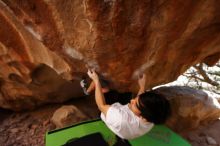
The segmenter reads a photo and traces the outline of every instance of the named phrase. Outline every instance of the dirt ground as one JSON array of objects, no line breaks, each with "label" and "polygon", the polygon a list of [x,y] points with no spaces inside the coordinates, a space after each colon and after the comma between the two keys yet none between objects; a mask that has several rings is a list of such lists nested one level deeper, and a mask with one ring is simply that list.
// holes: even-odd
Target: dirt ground
[{"label": "dirt ground", "polygon": [[[45,141],[44,137],[46,132],[56,128],[50,121],[50,117],[51,118],[55,110],[64,105],[68,105],[72,104],[78,107],[89,119],[93,119],[99,117],[99,112],[94,102],[94,99],[86,97],[88,98],[84,98],[70,101],[66,103],[62,104],[45,105],[42,107],[35,110],[17,113],[1,109],[0,110],[0,146],[45,146]],[[220,146],[220,120],[217,120],[205,126],[200,126],[198,129],[181,133],[179,133],[193,145],[191,146],[210,146],[214,145],[216,146]],[[216,144],[210,144],[210,141],[208,137],[210,137],[215,140]]]}]

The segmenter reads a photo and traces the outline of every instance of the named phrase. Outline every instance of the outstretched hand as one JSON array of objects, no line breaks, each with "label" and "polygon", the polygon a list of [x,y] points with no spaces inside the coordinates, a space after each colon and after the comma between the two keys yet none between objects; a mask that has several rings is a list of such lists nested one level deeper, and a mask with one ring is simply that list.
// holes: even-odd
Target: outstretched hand
[{"label": "outstretched hand", "polygon": [[138,79],[138,85],[139,83],[140,88],[145,88],[146,80],[146,75],[144,73],[141,77],[140,75]]},{"label": "outstretched hand", "polygon": [[93,81],[97,81],[99,78],[97,74],[94,70],[88,70],[87,75],[88,73],[88,75]]}]

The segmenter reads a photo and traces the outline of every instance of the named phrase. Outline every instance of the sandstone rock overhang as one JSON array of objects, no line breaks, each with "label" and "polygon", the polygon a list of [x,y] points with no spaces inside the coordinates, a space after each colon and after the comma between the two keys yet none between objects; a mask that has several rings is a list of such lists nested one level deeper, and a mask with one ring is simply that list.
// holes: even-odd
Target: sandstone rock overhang
[{"label": "sandstone rock overhang", "polygon": [[190,0],[181,1],[173,0],[140,0],[138,1],[132,0],[33,0],[0,0],[0,90],[0,107],[8,108],[16,110],[34,107],[43,103],[52,102],[62,102],[73,97],[73,91],[66,90],[74,86],[70,81],[79,78],[79,74],[85,74],[88,68],[94,68],[107,79],[111,82],[113,87],[123,91],[137,91],[135,81],[139,74],[146,73],[147,77],[147,89],[151,88],[155,86],[175,80],[181,74],[191,66],[201,62],[212,65],[219,60],[220,54],[220,1],[212,0],[207,1],[203,0],[194,1]]}]

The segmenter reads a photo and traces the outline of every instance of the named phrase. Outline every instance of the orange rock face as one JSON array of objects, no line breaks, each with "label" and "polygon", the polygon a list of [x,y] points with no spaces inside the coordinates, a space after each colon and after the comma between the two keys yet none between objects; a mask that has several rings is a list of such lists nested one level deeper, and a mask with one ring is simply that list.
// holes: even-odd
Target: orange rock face
[{"label": "orange rock face", "polygon": [[179,0],[157,0],[153,1],[147,0],[73,0],[0,0],[0,7],[0,107],[16,110],[26,109],[32,108],[43,103],[54,102],[62,102],[73,97],[75,94],[72,82],[70,80],[78,79],[79,75],[86,73],[87,68],[94,68],[107,79],[112,83],[112,87],[116,88],[122,91],[136,91],[136,79],[139,74],[146,73],[147,77],[147,89],[174,80],[183,72],[192,65],[202,62],[212,65],[219,60],[220,54],[220,1],[212,0],[207,1],[203,0],[194,1],[190,0],[181,1]]}]

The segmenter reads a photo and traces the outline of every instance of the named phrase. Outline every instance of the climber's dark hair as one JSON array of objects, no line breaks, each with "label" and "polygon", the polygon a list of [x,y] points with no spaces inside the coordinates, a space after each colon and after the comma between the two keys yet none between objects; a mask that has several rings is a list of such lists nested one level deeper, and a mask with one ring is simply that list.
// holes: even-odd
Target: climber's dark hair
[{"label": "climber's dark hair", "polygon": [[138,102],[137,106],[138,108],[141,112],[141,116],[146,119],[150,122],[154,123],[155,124],[161,124],[165,123],[165,122],[170,115],[171,114],[171,110],[169,101],[162,95],[153,90],[149,91],[148,91],[140,95],[139,96]]}]

